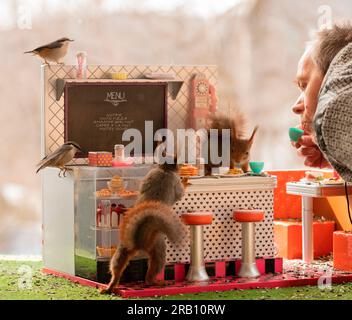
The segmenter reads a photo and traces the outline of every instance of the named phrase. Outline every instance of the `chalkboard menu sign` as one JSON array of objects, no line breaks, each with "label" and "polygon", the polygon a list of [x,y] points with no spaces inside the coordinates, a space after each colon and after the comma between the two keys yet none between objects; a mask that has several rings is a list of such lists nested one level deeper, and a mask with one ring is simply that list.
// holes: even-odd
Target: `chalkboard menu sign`
[{"label": "chalkboard menu sign", "polygon": [[[74,141],[78,143],[85,152],[92,151],[108,151],[113,152],[114,144],[127,144],[131,141],[122,141],[122,134],[127,129],[134,128],[141,132],[143,140],[143,154],[145,151],[145,121],[153,121],[153,135],[158,129],[166,128],[167,110],[167,83],[163,82],[97,82],[67,82],[64,91],[64,105],[65,115],[64,119],[65,131],[65,141]],[[78,156],[85,157],[88,154],[82,154]]]}]

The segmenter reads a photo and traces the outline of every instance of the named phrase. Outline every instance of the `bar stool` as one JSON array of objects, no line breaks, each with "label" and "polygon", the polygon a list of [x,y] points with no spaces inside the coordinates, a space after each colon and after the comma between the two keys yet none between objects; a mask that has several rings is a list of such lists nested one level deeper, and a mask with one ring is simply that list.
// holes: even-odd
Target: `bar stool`
[{"label": "bar stool", "polygon": [[213,218],[213,214],[210,212],[191,212],[187,213],[181,214],[181,218],[184,223],[185,224],[190,226],[191,239],[190,240],[190,266],[186,278],[189,281],[205,281],[209,279],[208,275],[205,268],[204,258],[203,235],[203,225],[208,225],[212,223]]},{"label": "bar stool", "polygon": [[234,210],[233,217],[235,221],[242,223],[242,257],[241,266],[237,276],[242,277],[254,278],[260,276],[260,273],[256,265],[255,246],[255,222],[259,222],[264,220],[264,210],[249,209],[247,210]]}]

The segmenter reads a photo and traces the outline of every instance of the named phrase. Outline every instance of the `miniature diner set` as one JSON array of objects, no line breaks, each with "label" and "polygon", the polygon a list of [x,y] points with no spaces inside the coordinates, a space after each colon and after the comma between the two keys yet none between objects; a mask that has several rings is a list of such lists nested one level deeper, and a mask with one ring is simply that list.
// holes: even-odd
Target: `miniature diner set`
[{"label": "miniature diner set", "polygon": [[[154,131],[164,125],[171,129],[192,127],[196,129],[203,125],[205,117],[216,110],[216,67],[209,66],[90,66],[85,64],[84,73],[81,67],[64,65],[42,66],[42,154],[46,154],[65,141],[74,140],[89,151],[76,157],[69,166],[71,170],[62,178],[57,168],[45,168],[42,177],[43,230],[43,272],[66,278],[83,285],[102,287],[110,281],[109,261],[119,246],[119,227],[126,211],[135,204],[141,181],[154,165],[143,161],[142,155],[126,158],[125,144],[121,139],[121,131],[131,127],[138,127],[145,134],[142,127],[145,120],[153,120],[156,125]],[[315,242],[313,238],[313,197],[343,196],[344,189],[338,177],[326,179],[331,182],[322,185],[321,176],[311,172],[304,178],[304,172],[265,172],[263,162],[250,162],[251,171],[245,173],[240,169],[221,168],[209,176],[205,176],[202,160],[194,164],[182,164],[178,173],[188,181],[184,197],[174,205],[174,211],[183,222],[183,241],[178,245],[167,242],[166,266],[157,277],[166,281],[166,286],[148,286],[143,282],[149,261],[142,254],[134,258],[127,267],[115,292],[123,297],[138,297],[242,289],[313,285],[325,274],[326,270],[314,268],[313,254]],[[277,218],[278,212],[293,211],[300,215],[300,197],[302,197],[302,223],[298,221],[303,239],[303,263],[298,267],[289,264],[287,247],[298,245],[290,240],[291,225],[283,225],[283,217]],[[331,272],[333,283],[352,281],[352,264]],[[340,261],[350,261],[348,250],[339,243]],[[333,222],[333,240],[348,235],[342,231],[336,231]],[[137,109],[147,105],[157,109],[153,114],[147,106],[144,113]],[[295,140],[300,133],[290,129],[290,139]],[[302,264],[308,273],[301,274]],[[149,74],[148,80],[140,75]]]}]

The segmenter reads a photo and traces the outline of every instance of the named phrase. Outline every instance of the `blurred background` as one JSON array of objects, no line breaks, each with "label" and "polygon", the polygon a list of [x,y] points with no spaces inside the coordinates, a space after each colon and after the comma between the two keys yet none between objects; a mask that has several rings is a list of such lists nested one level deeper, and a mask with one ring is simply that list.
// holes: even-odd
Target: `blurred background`
[{"label": "blurred background", "polygon": [[41,202],[40,175],[35,175],[35,166],[40,157],[40,60],[22,53],[64,36],[75,39],[65,60],[65,64],[76,64],[75,53],[81,50],[88,51],[88,64],[161,64],[165,65],[214,64],[218,66],[219,81],[217,90],[220,104],[238,106],[249,118],[249,130],[258,123],[261,128],[254,145],[252,159],[265,161],[265,169],[289,169],[302,168],[302,163],[290,145],[287,131],[289,127],[298,124],[298,119],[291,111],[291,106],[298,96],[298,90],[293,82],[298,60],[308,42],[319,28],[351,18],[352,4],[351,0],[220,0],[65,0],[0,0],[0,67],[3,75],[0,79],[0,138],[2,150],[0,156],[0,254],[41,254]]}]

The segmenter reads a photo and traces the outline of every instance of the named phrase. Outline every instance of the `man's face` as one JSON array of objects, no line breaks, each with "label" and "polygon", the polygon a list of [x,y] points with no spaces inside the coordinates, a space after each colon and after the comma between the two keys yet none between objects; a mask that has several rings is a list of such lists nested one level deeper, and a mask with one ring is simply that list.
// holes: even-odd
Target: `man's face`
[{"label": "man's face", "polygon": [[301,92],[301,94],[296,102],[292,108],[293,112],[301,116],[301,125],[303,130],[307,133],[312,133],[311,126],[315,112],[317,107],[319,91],[324,77],[322,73],[318,67],[314,62],[312,58],[312,50],[310,49],[305,52],[299,61],[298,66],[296,78],[296,82]]}]

